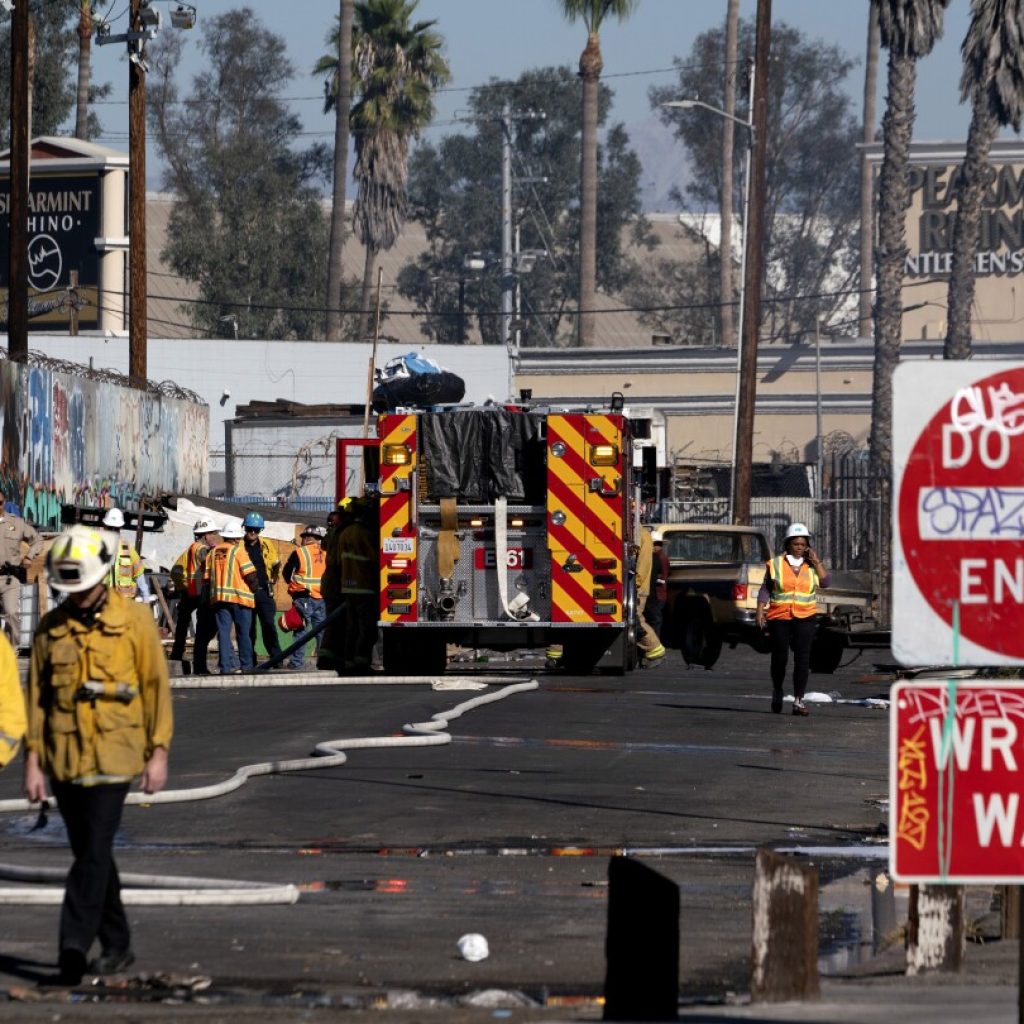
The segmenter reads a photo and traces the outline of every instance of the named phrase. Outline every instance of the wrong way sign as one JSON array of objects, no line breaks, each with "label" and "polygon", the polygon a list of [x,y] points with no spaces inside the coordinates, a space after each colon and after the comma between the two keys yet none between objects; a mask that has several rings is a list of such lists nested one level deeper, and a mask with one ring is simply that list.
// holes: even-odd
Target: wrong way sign
[{"label": "wrong way sign", "polygon": [[894,375],[893,630],[892,650],[898,660],[905,665],[1024,665],[1024,365],[1014,363],[944,361],[900,363]]},{"label": "wrong way sign", "polygon": [[898,683],[892,689],[890,711],[890,866],[894,877],[905,882],[1024,883],[1024,794],[1019,783],[1024,764],[1024,683],[996,684],[950,680]]}]

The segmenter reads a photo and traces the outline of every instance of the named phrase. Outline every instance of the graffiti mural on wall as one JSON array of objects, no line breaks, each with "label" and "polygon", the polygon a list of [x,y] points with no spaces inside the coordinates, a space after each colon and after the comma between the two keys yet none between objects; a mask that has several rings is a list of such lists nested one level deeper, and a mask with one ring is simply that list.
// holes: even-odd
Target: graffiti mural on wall
[{"label": "graffiti mural on wall", "polygon": [[208,410],[206,406],[55,372],[49,369],[0,361],[0,482],[9,503],[42,529],[58,529],[62,504],[137,506],[140,496],[164,493],[204,493],[207,485]]}]

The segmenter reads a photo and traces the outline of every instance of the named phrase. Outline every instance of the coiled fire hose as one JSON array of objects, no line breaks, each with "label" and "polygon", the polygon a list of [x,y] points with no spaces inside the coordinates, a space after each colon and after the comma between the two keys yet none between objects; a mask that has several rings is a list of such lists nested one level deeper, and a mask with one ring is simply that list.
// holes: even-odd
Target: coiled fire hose
[{"label": "coiled fire hose", "polygon": [[[429,721],[403,725],[401,736],[343,738],[324,741],[315,745],[315,756],[289,760],[267,761],[240,767],[230,778],[215,784],[150,794],[135,792],[129,794],[125,803],[150,805],[210,799],[236,791],[249,779],[258,776],[341,766],[348,760],[345,751],[370,748],[435,746],[451,743],[451,735],[445,731],[450,723],[469,711],[518,693],[537,689],[539,685],[535,679],[483,693],[432,716]],[[122,892],[123,903],[134,905],[231,905],[296,903],[299,896],[296,886],[246,882],[242,881],[123,873],[121,878],[126,887]],[[20,887],[0,887],[0,905],[54,904],[63,901],[63,888],[37,890]],[[14,881],[38,883],[63,883],[67,872],[61,868],[24,867],[0,862],[0,878]],[[38,808],[25,799],[0,800],[0,812],[30,811]]]}]

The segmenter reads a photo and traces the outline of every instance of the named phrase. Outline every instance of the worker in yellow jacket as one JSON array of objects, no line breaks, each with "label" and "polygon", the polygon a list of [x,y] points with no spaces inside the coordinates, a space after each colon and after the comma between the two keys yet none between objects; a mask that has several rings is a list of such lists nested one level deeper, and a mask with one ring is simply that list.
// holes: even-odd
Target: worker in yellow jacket
[{"label": "worker in yellow jacket", "polygon": [[0,633],[0,769],[10,762],[17,751],[26,728],[26,716],[24,696],[20,682],[16,657],[5,633]]},{"label": "worker in yellow jacket", "polygon": [[[167,664],[155,622],[148,610],[104,585],[114,557],[108,534],[77,525],[55,539],[46,562],[51,586],[68,597],[40,621],[34,637],[29,668],[24,790],[30,802],[47,799],[47,775],[69,836],[75,859],[67,878],[59,935],[59,979],[66,984],[78,984],[87,970],[99,974],[121,972],[134,961],[129,924],[123,908],[113,845],[131,780],[139,775],[145,793],[158,793],[166,783],[173,725]],[[100,941],[101,953],[91,964],[87,957],[96,938]]]}]

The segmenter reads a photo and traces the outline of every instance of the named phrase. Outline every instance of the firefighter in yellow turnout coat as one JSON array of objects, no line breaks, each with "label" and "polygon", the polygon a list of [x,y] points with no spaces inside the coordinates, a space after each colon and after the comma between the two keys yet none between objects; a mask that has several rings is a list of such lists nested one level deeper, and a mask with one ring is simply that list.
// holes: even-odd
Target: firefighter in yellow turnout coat
[{"label": "firefighter in yellow turnout coat", "polygon": [[26,728],[25,702],[19,678],[17,662],[12,648],[4,633],[0,633],[0,769],[10,762],[17,751]]},{"label": "firefighter in yellow turnout coat", "polygon": [[[171,698],[166,661],[155,622],[148,610],[104,586],[114,555],[107,537],[92,528],[77,526],[55,539],[47,563],[51,586],[68,597],[40,621],[34,638],[29,671],[24,794],[32,801],[47,799],[47,775],[65,824],[75,859],[68,876],[60,922],[58,966],[62,983],[78,985],[87,968],[98,974],[121,971],[134,960],[112,847],[131,780],[141,774],[141,789],[152,794],[165,786],[172,729]],[[96,938],[102,952],[90,965],[87,957]]]}]

